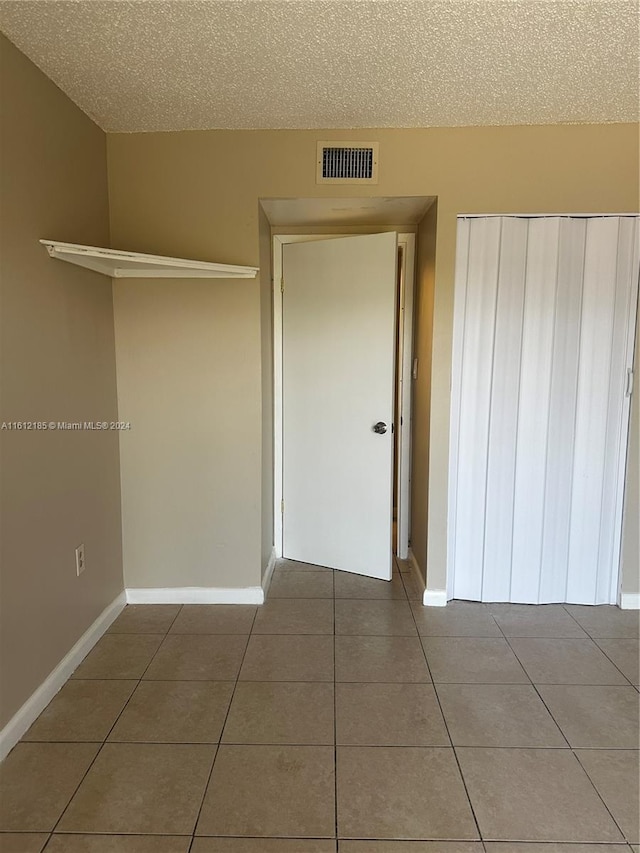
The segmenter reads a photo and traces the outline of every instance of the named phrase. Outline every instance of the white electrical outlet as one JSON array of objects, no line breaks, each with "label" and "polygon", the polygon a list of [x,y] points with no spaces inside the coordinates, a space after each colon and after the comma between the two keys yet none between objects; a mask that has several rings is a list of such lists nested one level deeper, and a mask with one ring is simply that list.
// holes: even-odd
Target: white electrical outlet
[{"label": "white electrical outlet", "polygon": [[80,544],[75,550],[76,568],[77,577],[84,571],[85,567],[85,553],[84,544]]}]

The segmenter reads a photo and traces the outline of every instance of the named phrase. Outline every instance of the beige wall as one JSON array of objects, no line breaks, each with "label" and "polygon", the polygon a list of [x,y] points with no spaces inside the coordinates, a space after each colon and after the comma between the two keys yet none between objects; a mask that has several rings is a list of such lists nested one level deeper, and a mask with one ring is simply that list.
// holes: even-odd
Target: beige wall
[{"label": "beige wall", "polygon": [[[2,121],[0,161],[1,258],[0,262],[1,376],[0,421],[66,421],[113,420],[117,419],[111,281],[102,276],[49,258],[38,238],[95,244],[109,244],[105,135],[17,50],[0,35]],[[0,726],[4,725],[48,675],[102,611],[123,589],[121,550],[119,465],[117,435],[111,432],[0,431],[1,509]],[[76,577],[74,548],[84,541],[87,567],[82,577]]]},{"label": "beige wall", "polygon": [[260,584],[261,519],[260,510],[261,453],[260,286],[253,280],[183,280],[114,280],[119,413],[122,420],[131,422],[131,430],[120,433],[121,448],[124,570],[126,587],[246,587]]},{"label": "beige wall", "polygon": [[412,385],[412,437],[411,460],[411,521],[410,534],[411,548],[424,580],[426,578],[427,562],[427,527],[429,500],[429,464],[432,352],[437,224],[437,202],[433,202],[418,227],[414,316],[414,357],[418,359],[418,374]]},{"label": "beige wall", "polygon": [[[430,425],[427,561],[427,582],[432,589],[445,587],[448,441],[456,214],[479,212],[622,212],[638,210],[638,128],[632,125],[327,131],[227,131],[108,135],[112,240],[115,247],[242,264],[259,264],[258,198],[354,196],[354,187],[315,185],[316,139],[377,139],[380,143],[380,179],[378,185],[361,189],[361,196],[429,195],[438,197]],[[187,327],[172,326],[171,357],[157,361],[168,322],[153,327],[157,300],[152,284],[146,291],[146,309],[139,305],[142,295],[131,297],[148,326],[142,337],[153,344],[149,353],[136,352],[135,327],[126,317],[127,303],[118,298],[116,320],[121,348],[118,358],[122,414],[134,422],[130,435],[123,436],[123,489],[127,583],[156,586],[156,577],[184,586],[189,578],[226,579],[225,585],[236,586],[240,578],[259,583],[263,521],[261,477],[263,446],[262,414],[271,402],[261,403],[260,290],[251,283],[233,282],[222,300],[212,298],[222,284],[200,289],[200,301],[186,297],[192,284],[164,285],[173,295],[160,297],[160,310],[170,317],[186,298],[211,335],[199,327],[197,347]],[[179,464],[185,443],[211,474],[193,489]],[[176,491],[184,497],[181,519],[191,512],[209,523],[208,529],[176,524],[174,499],[161,505],[155,493],[160,487],[164,496]],[[199,389],[188,401],[196,420],[188,427],[182,385],[185,372],[171,366],[184,355],[189,381]],[[146,426],[158,417],[175,421],[150,438]],[[161,399],[148,385],[166,370]],[[215,333],[224,324],[224,348]],[[183,545],[192,561],[178,560]],[[156,564],[166,548],[172,557]],[[146,476],[159,466],[163,476]],[[225,481],[213,472],[230,474]],[[140,465],[146,478],[137,478]]]}]

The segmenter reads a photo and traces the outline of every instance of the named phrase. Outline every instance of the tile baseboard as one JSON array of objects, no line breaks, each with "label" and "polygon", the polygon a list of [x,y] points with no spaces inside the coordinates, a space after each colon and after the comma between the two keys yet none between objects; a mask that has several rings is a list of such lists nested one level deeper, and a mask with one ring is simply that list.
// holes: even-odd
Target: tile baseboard
[{"label": "tile baseboard", "polygon": [[125,591],[127,604],[245,604],[258,605],[264,603],[265,594],[262,586],[253,586],[240,588],[195,587],[145,588],[127,588]]},{"label": "tile baseboard", "polygon": [[422,602],[424,606],[439,607],[444,607],[447,603],[447,591],[444,589],[433,589],[425,588],[425,584],[416,558],[410,547],[408,554],[408,560],[413,570],[413,574],[423,591]]},{"label": "tile baseboard", "polygon": [[640,608],[640,593],[621,593],[620,600],[620,609],[639,610]]},{"label": "tile baseboard", "polygon": [[423,599],[423,603],[425,606],[436,607],[445,607],[448,601],[447,596],[447,591],[444,589],[431,589],[427,588],[424,592]]},{"label": "tile baseboard", "polygon": [[126,603],[124,590],[108,605],[45,680],[22,706],[0,732],[0,762],[4,759],[66,682],[77,667],[88,654],[124,608]]}]

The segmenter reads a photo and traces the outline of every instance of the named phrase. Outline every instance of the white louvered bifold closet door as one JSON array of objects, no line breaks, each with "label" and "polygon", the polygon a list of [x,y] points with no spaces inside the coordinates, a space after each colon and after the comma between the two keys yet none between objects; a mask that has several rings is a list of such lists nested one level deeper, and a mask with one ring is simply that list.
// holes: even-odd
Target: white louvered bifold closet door
[{"label": "white louvered bifold closet door", "polygon": [[577,217],[494,217],[459,217],[455,297],[449,490],[448,557],[449,597],[483,601],[533,603],[565,602],[592,604],[617,603],[622,508],[629,415],[629,398],[638,288],[638,216]]}]

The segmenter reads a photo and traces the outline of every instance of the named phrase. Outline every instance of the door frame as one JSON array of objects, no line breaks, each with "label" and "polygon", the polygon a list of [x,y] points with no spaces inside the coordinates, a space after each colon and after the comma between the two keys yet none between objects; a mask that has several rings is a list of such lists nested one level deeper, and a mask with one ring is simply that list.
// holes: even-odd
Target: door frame
[{"label": "door frame", "polygon": [[[401,424],[398,435],[398,487],[397,554],[400,559],[407,559],[409,546],[411,440],[411,417],[412,401],[411,372],[413,349],[413,331],[415,256],[416,233],[398,232],[398,245],[403,247],[403,260],[400,281],[400,330],[398,375],[402,384]],[[282,512],[283,490],[283,343],[282,302],[283,247],[287,244],[365,235],[371,233],[380,233],[397,229],[377,228],[356,233],[308,234],[278,234],[272,236],[273,351],[274,403],[273,421],[274,439],[274,543],[276,559],[283,556],[283,535]]]}]

